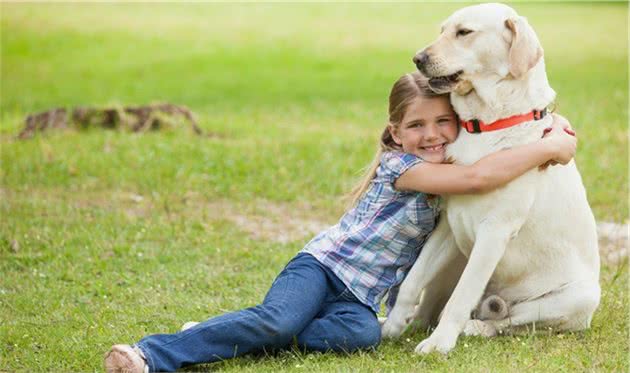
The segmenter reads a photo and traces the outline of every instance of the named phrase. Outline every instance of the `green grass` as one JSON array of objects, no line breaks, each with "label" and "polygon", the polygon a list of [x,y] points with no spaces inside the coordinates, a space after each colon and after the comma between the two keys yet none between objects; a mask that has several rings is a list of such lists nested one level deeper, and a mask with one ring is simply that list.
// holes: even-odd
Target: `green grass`
[{"label": "green grass", "polygon": [[[255,239],[212,207],[215,201],[246,205],[263,200],[300,208],[308,203],[308,214],[332,223],[343,210],[338,198],[355,182],[358,170],[371,160],[377,136],[386,119],[386,99],[391,85],[400,74],[412,70],[411,55],[437,35],[439,22],[462,4],[0,4],[1,29],[0,124],[0,371],[84,371],[101,369],[101,355],[112,343],[131,342],[148,333],[175,331],[182,323],[258,303],[276,274],[309,237],[287,244]],[[518,4],[514,6],[537,30],[544,47],[550,81],[558,93],[559,111],[569,118],[581,138],[577,160],[597,220],[624,222],[628,215],[628,115],[627,4]],[[412,355],[413,347],[425,336],[421,333],[381,345],[377,351],[352,355],[284,353],[273,357],[247,357],[203,367],[209,370],[242,371],[402,371],[425,370],[454,371],[575,370],[628,371],[628,271],[626,265],[602,268],[603,299],[590,331],[562,336],[541,334],[485,340],[463,337],[450,357]],[[143,104],[155,101],[169,101],[189,106],[198,115],[201,127],[222,136],[203,139],[183,130],[138,135],[104,130],[52,133],[27,141],[13,140],[26,114],[59,106],[122,104]],[[129,194],[143,195],[144,199],[134,203]],[[13,240],[20,244],[16,253],[10,245]]]}]

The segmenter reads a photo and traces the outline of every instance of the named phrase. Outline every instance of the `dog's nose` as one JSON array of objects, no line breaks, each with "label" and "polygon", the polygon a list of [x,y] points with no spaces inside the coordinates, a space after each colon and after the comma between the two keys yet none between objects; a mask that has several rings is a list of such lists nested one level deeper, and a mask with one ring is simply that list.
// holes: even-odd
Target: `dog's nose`
[{"label": "dog's nose", "polygon": [[419,70],[421,70],[423,66],[427,64],[429,60],[429,55],[425,52],[424,51],[418,54],[417,54],[413,57],[413,61],[416,66]]}]

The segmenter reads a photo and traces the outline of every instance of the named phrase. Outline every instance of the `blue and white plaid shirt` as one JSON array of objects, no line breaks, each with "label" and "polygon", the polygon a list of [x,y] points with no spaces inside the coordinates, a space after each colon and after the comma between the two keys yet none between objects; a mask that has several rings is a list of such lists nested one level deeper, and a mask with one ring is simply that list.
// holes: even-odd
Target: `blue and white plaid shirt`
[{"label": "blue and white plaid shirt", "polygon": [[370,187],[354,208],[345,213],[339,223],[320,233],[308,243],[302,251],[311,254],[336,274],[359,300],[378,313],[381,301],[386,293],[390,291],[387,302],[388,310],[394,303],[397,295],[398,287],[415,261],[428,237],[435,227],[439,213],[436,203],[429,203],[429,195],[418,192],[407,192],[394,189],[394,183],[406,170],[424,160],[411,154],[399,152],[385,152]]}]

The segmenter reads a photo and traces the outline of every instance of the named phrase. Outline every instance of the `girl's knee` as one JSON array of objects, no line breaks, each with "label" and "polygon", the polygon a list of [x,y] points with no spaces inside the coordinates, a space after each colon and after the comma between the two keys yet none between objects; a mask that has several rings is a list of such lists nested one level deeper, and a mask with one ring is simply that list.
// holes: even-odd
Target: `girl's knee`
[{"label": "girl's knee", "polygon": [[282,347],[288,345],[304,326],[296,319],[282,310],[272,306],[261,305],[257,307],[258,318],[260,321],[260,330],[271,343],[275,347]]},{"label": "girl's knee", "polygon": [[327,333],[315,332],[311,333],[307,330],[299,335],[297,341],[299,346],[305,350],[325,352],[327,351],[342,352],[353,352],[359,350],[363,350],[375,348],[379,345],[381,340],[380,326],[377,322],[375,328],[371,325],[368,327],[357,328],[351,331],[338,332],[331,330]]},{"label": "girl's knee", "polygon": [[381,338],[381,333],[380,326],[377,321],[376,325],[371,325],[356,335],[356,349],[367,349],[376,347],[380,344]]},{"label": "girl's knee", "polygon": [[360,327],[355,330],[354,337],[356,341],[357,348],[365,349],[375,347],[379,345],[381,341],[381,327],[377,317],[372,312],[370,315],[364,317]]}]

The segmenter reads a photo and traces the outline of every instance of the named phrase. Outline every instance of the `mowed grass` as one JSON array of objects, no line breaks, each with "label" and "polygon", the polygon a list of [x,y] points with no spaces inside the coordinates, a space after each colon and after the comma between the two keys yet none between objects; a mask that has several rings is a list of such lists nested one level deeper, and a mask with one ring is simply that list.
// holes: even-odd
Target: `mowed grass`
[{"label": "mowed grass", "polygon": [[[389,88],[398,76],[413,69],[411,55],[438,35],[439,23],[460,4],[0,4],[1,25],[0,128],[1,163],[0,216],[0,371],[85,371],[102,369],[102,354],[114,343],[130,343],[149,333],[174,332],[183,323],[259,303],[277,273],[309,237],[286,244],[254,239],[216,209],[215,200],[242,205],[262,200],[301,208],[308,202],[310,214],[333,224],[344,209],[340,199],[372,157],[377,136],[385,123]],[[627,127],[628,115],[627,4],[514,4],[536,29],[543,44],[550,82],[558,94],[558,110],[570,119],[580,138],[577,160],[597,220],[623,222],[627,220],[628,160]],[[410,333],[398,341],[383,343],[377,351],[350,355],[286,353],[276,356],[248,357],[200,367],[205,370],[243,371],[403,371],[426,370],[454,371],[575,370],[628,371],[628,263],[602,267],[603,298],[589,331],[572,334],[543,333],[489,340],[462,338],[449,358],[438,356],[418,357],[411,352],[425,333]],[[145,104],[156,100],[188,105],[198,116],[201,126],[216,137],[197,137],[185,129],[145,134],[98,130],[52,133],[27,141],[13,140],[26,114],[59,106],[122,104]]]}]

